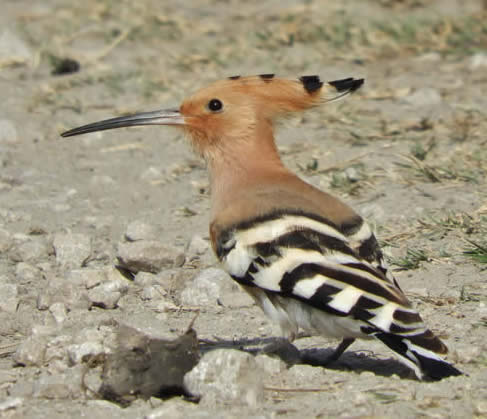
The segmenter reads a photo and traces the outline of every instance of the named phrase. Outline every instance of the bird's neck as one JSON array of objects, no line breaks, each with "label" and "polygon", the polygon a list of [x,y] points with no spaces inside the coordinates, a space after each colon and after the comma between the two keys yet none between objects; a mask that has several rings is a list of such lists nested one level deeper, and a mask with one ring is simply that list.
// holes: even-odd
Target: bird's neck
[{"label": "bird's neck", "polygon": [[289,172],[284,166],[281,160],[271,132],[260,132],[259,136],[236,140],[222,141],[208,163],[211,190],[212,218],[227,207],[238,198],[239,194],[259,183],[271,181]]}]

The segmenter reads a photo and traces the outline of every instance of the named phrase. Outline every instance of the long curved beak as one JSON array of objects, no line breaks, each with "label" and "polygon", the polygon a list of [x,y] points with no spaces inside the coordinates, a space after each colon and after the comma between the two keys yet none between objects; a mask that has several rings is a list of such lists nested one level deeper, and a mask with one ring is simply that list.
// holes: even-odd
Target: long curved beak
[{"label": "long curved beak", "polygon": [[118,128],[125,127],[148,125],[184,125],[185,123],[184,118],[178,110],[171,109],[148,112],[138,113],[132,115],[114,118],[109,119],[89,124],[69,130],[61,134],[62,137],[68,137],[93,132]]}]

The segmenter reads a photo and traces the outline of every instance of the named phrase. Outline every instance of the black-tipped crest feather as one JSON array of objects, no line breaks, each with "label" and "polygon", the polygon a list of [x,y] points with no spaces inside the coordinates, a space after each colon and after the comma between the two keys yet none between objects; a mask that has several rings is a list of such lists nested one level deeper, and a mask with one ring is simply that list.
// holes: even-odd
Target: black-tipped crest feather
[{"label": "black-tipped crest feather", "polygon": [[342,92],[347,91],[351,92],[355,91],[364,84],[364,79],[345,78],[347,79],[336,80],[334,81],[329,81],[328,84],[329,84],[336,88],[338,92]]},{"label": "black-tipped crest feather", "polygon": [[303,76],[299,78],[299,79],[308,93],[312,93],[318,90],[322,87],[323,83],[317,75],[313,75],[309,76]]}]

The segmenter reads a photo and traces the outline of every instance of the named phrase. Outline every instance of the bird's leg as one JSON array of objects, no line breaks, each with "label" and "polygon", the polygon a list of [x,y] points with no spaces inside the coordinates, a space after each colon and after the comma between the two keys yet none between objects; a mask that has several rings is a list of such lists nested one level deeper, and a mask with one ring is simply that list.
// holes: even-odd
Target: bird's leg
[{"label": "bird's leg", "polygon": [[302,361],[303,363],[314,366],[318,366],[325,367],[334,362],[338,360],[345,351],[355,340],[354,338],[344,338],[331,355],[324,360],[312,353],[308,354],[303,354]]},{"label": "bird's leg", "polygon": [[344,338],[341,343],[340,343],[332,354],[325,360],[324,365],[327,365],[336,361],[340,358],[340,357],[346,350],[355,340],[355,338]]}]

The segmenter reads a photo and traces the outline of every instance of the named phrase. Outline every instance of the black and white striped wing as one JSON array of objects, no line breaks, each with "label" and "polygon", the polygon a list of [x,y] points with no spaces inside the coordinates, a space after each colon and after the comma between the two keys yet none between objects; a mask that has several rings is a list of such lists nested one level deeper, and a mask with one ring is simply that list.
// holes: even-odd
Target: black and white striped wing
[{"label": "black and white striped wing", "polygon": [[[292,298],[329,314],[359,320],[364,326],[363,333],[368,334],[378,330],[391,333],[420,334],[426,331],[420,316],[411,308],[408,301],[396,284],[388,278],[380,268],[381,259],[375,254],[378,250],[374,247],[368,255],[364,250],[375,238],[369,230],[361,227],[354,233],[346,235],[330,222],[318,216],[308,214],[278,212],[238,225],[222,236],[217,252],[226,269],[235,280],[248,287],[257,287],[271,294]],[[359,243],[357,251],[352,248],[352,243]]]}]

